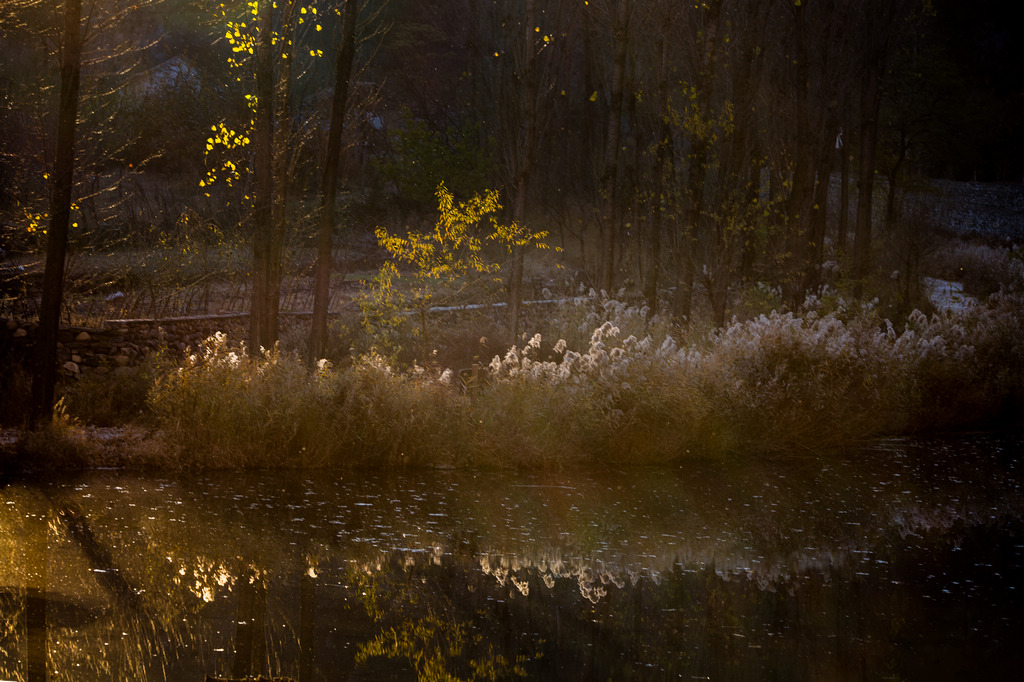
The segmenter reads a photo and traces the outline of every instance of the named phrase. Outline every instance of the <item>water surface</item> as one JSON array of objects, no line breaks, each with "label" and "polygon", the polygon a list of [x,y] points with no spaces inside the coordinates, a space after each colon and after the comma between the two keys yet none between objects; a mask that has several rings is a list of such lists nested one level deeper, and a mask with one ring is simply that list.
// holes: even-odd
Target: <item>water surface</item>
[{"label": "water surface", "polygon": [[0,679],[123,679],[178,680],[265,675],[299,680],[528,679],[686,679],[740,680],[983,679],[1015,677],[1024,662],[1024,508],[1020,437],[975,436],[926,441],[887,441],[828,459],[809,452],[745,462],[696,461],[674,469],[528,474],[462,471],[379,473],[227,473],[167,478],[98,471],[62,482],[10,484],[0,490]]}]

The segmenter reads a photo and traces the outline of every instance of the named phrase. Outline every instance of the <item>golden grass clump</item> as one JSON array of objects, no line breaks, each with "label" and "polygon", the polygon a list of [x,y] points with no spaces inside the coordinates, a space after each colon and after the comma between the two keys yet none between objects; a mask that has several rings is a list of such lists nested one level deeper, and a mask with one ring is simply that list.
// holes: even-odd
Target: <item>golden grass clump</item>
[{"label": "golden grass clump", "polygon": [[493,358],[479,382],[467,391],[453,372],[417,366],[401,372],[377,355],[364,355],[342,370],[324,361],[309,369],[295,356],[274,350],[251,358],[243,347],[231,348],[223,335],[214,336],[180,368],[158,376],[148,402],[153,414],[184,466],[464,466],[560,467],[595,464],[655,464],[695,455],[752,455],[792,448],[824,452],[867,437],[989,424],[1021,418],[1020,387],[1024,381],[1024,328],[1021,296],[1006,294],[984,306],[929,316],[914,311],[899,330],[869,306],[836,305],[823,314],[811,299],[799,314],[775,312],[732,324],[683,346],[673,339],[663,322],[647,319],[646,310],[608,301],[595,308],[606,315],[582,343],[579,325],[594,321],[567,303],[576,349],[563,339],[547,346],[539,333]]}]

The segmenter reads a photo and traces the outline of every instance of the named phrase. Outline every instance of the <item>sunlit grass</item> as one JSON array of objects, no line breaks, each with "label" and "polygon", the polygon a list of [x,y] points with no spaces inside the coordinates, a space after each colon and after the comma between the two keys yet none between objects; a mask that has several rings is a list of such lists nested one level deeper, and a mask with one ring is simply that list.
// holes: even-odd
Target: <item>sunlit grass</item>
[{"label": "sunlit grass", "polygon": [[[558,467],[594,464],[653,464],[690,456],[750,456],[790,448],[824,453],[868,437],[982,425],[1020,416],[1019,387],[1024,379],[1024,300],[1006,294],[972,310],[927,316],[917,312],[898,328],[868,306],[839,306],[825,314],[813,298],[800,313],[774,313],[732,325],[684,345],[674,340],[657,320],[647,320],[645,310],[609,300],[585,314],[568,303],[562,321],[591,322],[594,314],[605,318],[579,346],[535,336],[492,360],[478,386],[466,391],[454,371],[418,367],[400,372],[376,355],[362,356],[342,370],[324,362],[311,371],[294,356],[276,351],[252,357],[219,334],[181,367],[159,378],[150,396],[151,409],[181,465],[205,467],[280,466],[391,466],[420,465]],[[566,335],[580,337],[578,324]]]}]

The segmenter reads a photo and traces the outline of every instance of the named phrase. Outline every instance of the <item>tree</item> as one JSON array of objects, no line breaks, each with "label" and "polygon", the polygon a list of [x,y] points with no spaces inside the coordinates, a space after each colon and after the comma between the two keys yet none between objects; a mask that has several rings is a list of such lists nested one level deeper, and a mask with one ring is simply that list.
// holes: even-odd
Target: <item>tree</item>
[{"label": "tree", "polygon": [[63,295],[64,269],[67,248],[75,164],[75,138],[82,59],[81,0],[64,0],[64,25],[60,45],[60,96],[58,114],[58,130],[50,209],[51,217],[47,234],[46,260],[35,355],[35,371],[32,384],[30,418],[35,425],[42,426],[52,419],[57,369],[57,339]]},{"label": "tree", "polygon": [[617,236],[620,219],[619,175],[620,165],[620,138],[624,108],[626,84],[626,67],[630,38],[630,27],[632,16],[632,0],[616,0],[614,8],[608,7],[614,49],[611,69],[610,98],[601,179],[601,190],[603,197],[601,263],[601,286],[610,293],[615,283]]},{"label": "tree", "polygon": [[341,35],[341,44],[337,58],[334,90],[328,136],[327,150],[322,180],[318,238],[318,252],[314,288],[314,306],[308,358],[311,363],[321,357],[326,346],[328,307],[330,291],[332,240],[343,127],[347,105],[350,81],[355,52],[355,34],[358,5],[356,0],[346,0]]},{"label": "tree", "polygon": [[[226,23],[225,38],[233,53],[228,59],[248,105],[248,119],[230,125],[223,120],[211,127],[215,134],[207,139],[207,173],[199,185],[204,188],[221,181],[230,186],[236,182],[251,214],[242,216],[243,223],[251,219],[253,259],[249,341],[254,348],[273,346],[278,340],[280,304],[283,274],[284,245],[293,217],[288,205],[300,161],[310,154],[306,144],[315,137],[318,120],[316,110],[297,100],[296,94],[316,76],[315,63],[324,55],[319,46],[324,25],[316,7],[300,4],[299,0],[281,2],[248,2],[241,17],[234,18],[222,4],[218,12]],[[242,153],[252,144],[252,156]]]},{"label": "tree", "polygon": [[855,293],[862,296],[864,280],[869,271],[872,234],[872,212],[878,138],[882,80],[902,30],[906,28],[905,19],[914,4],[913,0],[871,0],[862,4],[863,12],[864,50],[859,94],[860,100],[860,146],[858,176],[858,197],[854,239],[852,277],[855,282]]},{"label": "tree", "polygon": [[273,3],[263,0],[258,8],[259,43],[256,49],[255,79],[256,87],[256,104],[254,134],[255,153],[253,170],[256,180],[254,192],[253,277],[253,293],[250,314],[249,342],[252,349],[273,347],[277,340],[279,298],[272,295],[279,292],[279,281],[275,284],[274,277],[279,271],[280,252],[276,252],[273,218],[274,181],[273,168],[274,135],[273,28]]},{"label": "tree", "polygon": [[[41,232],[46,223],[46,256],[35,351],[33,380],[29,404],[30,422],[39,427],[52,417],[57,375],[57,338],[64,298],[66,261],[74,227],[79,235],[97,227],[120,209],[116,198],[111,198],[120,181],[118,174],[103,171],[119,162],[133,135],[116,129],[117,94],[139,57],[151,44],[137,37],[127,38],[120,29],[133,12],[154,3],[89,2],[84,13],[81,0],[55,3],[27,0],[6,5],[0,23],[6,50],[8,33],[17,29],[23,39],[10,47],[26,69],[32,67],[24,61],[44,47],[46,56],[55,55],[59,71],[59,93],[56,110],[55,139],[48,129],[54,113],[46,110],[44,98],[28,102],[25,113],[36,120],[37,140],[46,145],[53,139],[53,155],[19,156],[23,168],[11,191],[29,231]],[[39,176],[49,181],[48,209],[29,214],[39,182]],[[32,84],[45,94],[50,88],[45,77]],[[88,87],[83,87],[83,70],[87,75]],[[30,41],[39,41],[37,46],[29,47]]]},{"label": "tree", "polygon": [[[521,137],[515,146],[516,152],[513,157],[513,225],[519,225],[525,221],[536,145],[537,113],[537,27],[535,0],[526,0],[524,21],[522,27],[525,32],[520,70],[522,87],[521,115],[522,129]],[[512,264],[508,287],[509,299],[509,327],[513,344],[518,339],[520,310],[522,299],[522,292],[525,244],[515,243],[512,247]]]},{"label": "tree", "polygon": [[424,233],[410,231],[404,236],[395,235],[380,227],[376,229],[377,242],[388,253],[388,258],[359,299],[363,326],[376,343],[378,351],[394,355],[399,351],[398,331],[407,323],[409,313],[415,315],[419,325],[414,334],[420,338],[423,350],[427,350],[429,342],[428,314],[435,306],[456,306],[468,303],[466,295],[477,290],[482,277],[497,274],[503,265],[486,257],[484,249],[486,241],[494,242],[509,252],[530,247],[546,249],[547,232],[528,233],[518,224],[500,224],[497,218],[502,208],[497,190],[488,190],[459,203],[442,183],[437,187],[438,217],[432,230]]}]

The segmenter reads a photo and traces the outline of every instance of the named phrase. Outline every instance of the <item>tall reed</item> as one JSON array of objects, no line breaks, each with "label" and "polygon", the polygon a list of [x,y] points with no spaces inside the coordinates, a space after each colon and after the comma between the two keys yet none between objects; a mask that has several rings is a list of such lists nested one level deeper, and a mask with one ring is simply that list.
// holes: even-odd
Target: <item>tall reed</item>
[{"label": "tall reed", "polygon": [[[416,366],[400,373],[377,355],[363,356],[343,370],[322,362],[310,372],[296,357],[275,350],[252,357],[241,347],[232,349],[223,335],[214,336],[180,368],[159,378],[150,396],[150,406],[184,463],[191,466],[352,466],[453,465],[556,467],[591,464],[650,464],[696,455],[752,455],[789,448],[822,452],[868,437],[991,423],[995,417],[1021,417],[1020,388],[1024,383],[1024,297],[1006,294],[993,297],[988,305],[928,316],[916,311],[898,329],[869,306],[850,306],[840,300],[826,314],[812,298],[799,313],[774,313],[735,323],[684,345],[673,339],[663,322],[647,319],[646,310],[607,300],[597,307],[604,318],[575,349],[562,339],[549,347],[539,334],[493,358],[481,383],[466,391],[454,373]],[[568,303],[562,315],[580,324],[591,319]],[[580,338],[578,324],[566,336]]]}]

